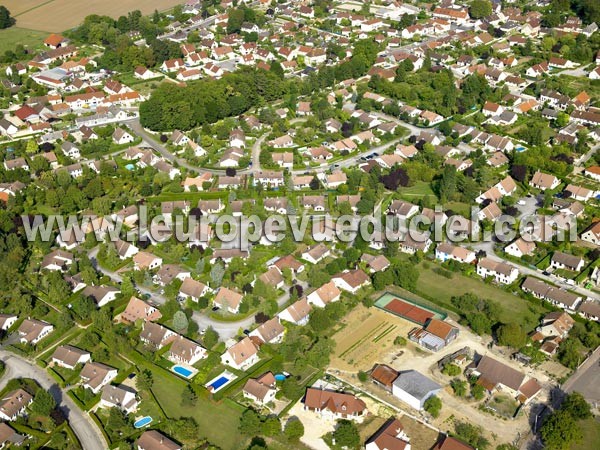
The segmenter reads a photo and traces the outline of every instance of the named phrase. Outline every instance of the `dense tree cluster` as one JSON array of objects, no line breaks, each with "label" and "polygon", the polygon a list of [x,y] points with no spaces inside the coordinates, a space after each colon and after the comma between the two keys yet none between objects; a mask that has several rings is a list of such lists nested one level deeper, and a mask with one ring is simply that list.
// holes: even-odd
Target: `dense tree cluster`
[{"label": "dense tree cluster", "polygon": [[336,81],[359,77],[365,74],[375,59],[378,49],[374,42],[366,40],[356,43],[352,59],[337,66],[326,66],[310,75],[305,81],[284,81],[275,71],[266,71],[262,69],[248,68],[229,74],[218,80],[201,80],[183,87],[167,83],[162,84],[155,90],[150,99],[140,105],[140,120],[145,127],[158,131],[163,131],[176,129],[188,130],[194,127],[215,122],[226,117],[239,115],[254,107],[282,98],[286,95],[308,94],[334,84]]},{"label": "dense tree cluster", "polygon": [[12,17],[11,16],[10,12],[5,6],[1,5],[0,6],[0,29],[3,29],[8,28],[12,26],[16,23],[16,19]]},{"label": "dense tree cluster", "polygon": [[567,450],[574,444],[580,442],[583,436],[579,421],[592,417],[590,406],[579,392],[575,392],[566,396],[560,408],[552,413],[544,422],[540,430],[541,437],[546,448],[550,450]]}]

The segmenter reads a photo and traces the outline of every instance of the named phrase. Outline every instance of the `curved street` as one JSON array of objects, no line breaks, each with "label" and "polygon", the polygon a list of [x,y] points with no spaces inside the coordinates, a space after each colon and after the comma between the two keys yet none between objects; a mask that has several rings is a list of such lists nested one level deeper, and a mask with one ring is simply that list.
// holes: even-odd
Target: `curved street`
[{"label": "curved street", "polygon": [[5,363],[6,367],[5,373],[0,380],[0,390],[6,386],[9,380],[16,378],[30,378],[36,380],[40,385],[44,389],[51,393],[58,405],[60,405],[70,425],[80,442],[84,450],[104,450],[108,447],[101,432],[96,425],[86,413],[80,410],[72,400],[42,368],[27,360],[19,356],[2,349],[0,349],[0,359]]}]

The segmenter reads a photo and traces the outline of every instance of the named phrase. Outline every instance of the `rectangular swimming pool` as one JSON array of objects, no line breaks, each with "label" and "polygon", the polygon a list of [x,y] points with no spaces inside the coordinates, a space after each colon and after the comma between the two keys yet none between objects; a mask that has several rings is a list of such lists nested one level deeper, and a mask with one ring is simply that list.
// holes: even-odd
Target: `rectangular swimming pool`
[{"label": "rectangular swimming pool", "polygon": [[226,376],[222,376],[209,385],[209,387],[213,388],[214,391],[216,391],[221,387],[230,381]]}]

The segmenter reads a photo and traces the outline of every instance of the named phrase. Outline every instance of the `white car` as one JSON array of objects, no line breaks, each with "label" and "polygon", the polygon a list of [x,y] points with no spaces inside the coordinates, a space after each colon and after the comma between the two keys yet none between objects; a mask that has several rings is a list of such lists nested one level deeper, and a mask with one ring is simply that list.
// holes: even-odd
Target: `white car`
[{"label": "white car", "polygon": [[525,200],[520,200],[517,202],[517,206],[518,205],[522,206],[526,204]]}]

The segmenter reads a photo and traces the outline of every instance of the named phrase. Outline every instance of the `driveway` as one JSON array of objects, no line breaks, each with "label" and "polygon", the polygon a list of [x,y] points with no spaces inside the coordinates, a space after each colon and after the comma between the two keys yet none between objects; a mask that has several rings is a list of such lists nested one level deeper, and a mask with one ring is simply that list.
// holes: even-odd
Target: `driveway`
[{"label": "driveway", "polygon": [[108,448],[101,432],[95,424],[87,414],[79,409],[75,404],[47,373],[44,370],[33,363],[5,350],[0,349],[0,359],[6,364],[6,369],[5,373],[0,381],[0,390],[6,386],[9,380],[22,377],[35,379],[43,388],[50,392],[65,415],[70,425],[80,442],[84,450],[103,450]]},{"label": "driveway", "polygon": [[597,409],[600,407],[600,371],[599,367],[600,361],[600,347],[598,347],[585,363],[581,365],[563,385],[562,390],[568,393],[576,391],[581,393],[592,406]]}]

